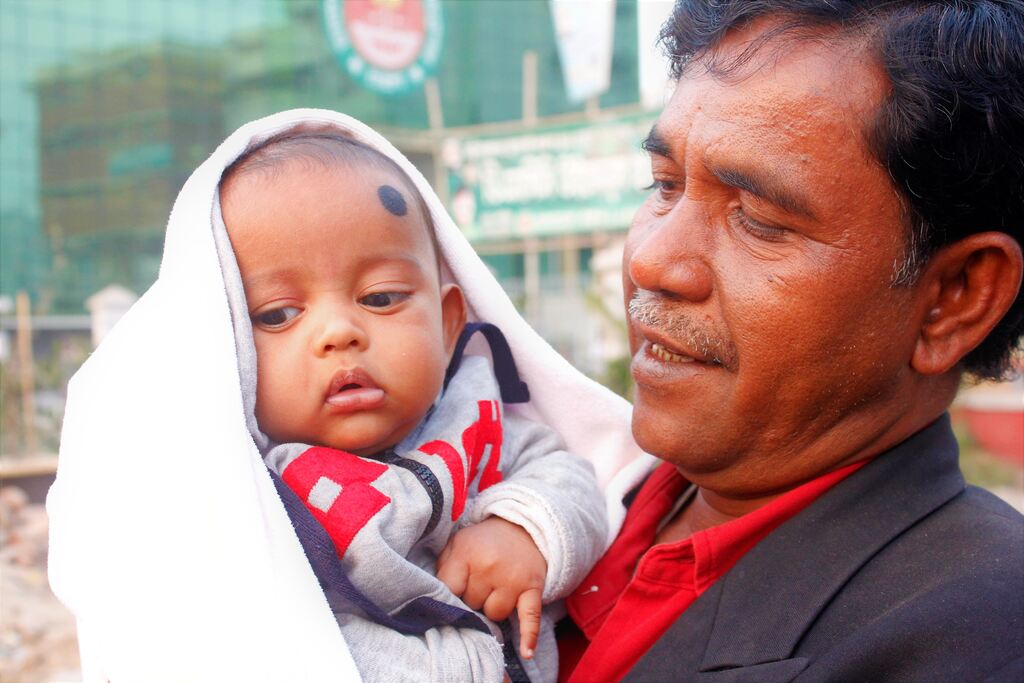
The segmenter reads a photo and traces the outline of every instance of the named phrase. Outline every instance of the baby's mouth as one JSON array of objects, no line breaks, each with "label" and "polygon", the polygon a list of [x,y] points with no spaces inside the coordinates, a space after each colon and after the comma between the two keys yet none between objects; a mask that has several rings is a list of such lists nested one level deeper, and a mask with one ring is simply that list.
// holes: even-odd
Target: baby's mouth
[{"label": "baby's mouth", "polygon": [[333,378],[328,391],[325,402],[337,412],[352,412],[379,407],[384,402],[385,392],[375,384],[368,374],[358,368],[339,371]]}]

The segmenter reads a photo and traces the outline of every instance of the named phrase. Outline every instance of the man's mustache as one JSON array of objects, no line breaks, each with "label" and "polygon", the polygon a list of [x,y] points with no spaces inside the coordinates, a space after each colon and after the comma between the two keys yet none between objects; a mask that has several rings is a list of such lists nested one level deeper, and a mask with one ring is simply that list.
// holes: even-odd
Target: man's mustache
[{"label": "man's mustache", "polygon": [[697,324],[682,310],[683,306],[651,291],[637,290],[628,303],[628,313],[630,318],[679,343],[684,348],[693,351],[712,362],[734,371],[738,364],[738,356],[734,345],[712,330]]}]

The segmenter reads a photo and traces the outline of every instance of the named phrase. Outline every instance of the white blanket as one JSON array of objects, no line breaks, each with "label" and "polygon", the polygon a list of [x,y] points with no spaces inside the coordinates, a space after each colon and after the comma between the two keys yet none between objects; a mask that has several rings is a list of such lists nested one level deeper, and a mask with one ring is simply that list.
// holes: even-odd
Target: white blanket
[{"label": "white blanket", "polygon": [[608,494],[611,534],[622,524],[621,495],[649,469],[653,459],[640,453],[629,434],[629,404],[576,371],[525,323],[501,288],[461,234],[422,175],[380,135],[349,117],[330,111],[293,110],[247,124],[234,133],[189,177],[171,212],[159,278],[99,346],[70,382],[57,477],[46,502],[51,524],[49,569],[52,588],[76,616],[86,680],[139,681],[296,681],[359,680],[349,652],[268,475],[250,429],[252,407],[239,378],[239,353],[251,353],[251,345],[236,345],[227,292],[239,284],[230,264],[222,268],[215,243],[215,226],[221,226],[217,188],[222,172],[250,143],[302,122],[333,123],[396,160],[413,180],[431,210],[446,272],[466,293],[470,319],[494,323],[505,333],[533,399],[521,411],[558,429],[571,450],[591,459]]}]

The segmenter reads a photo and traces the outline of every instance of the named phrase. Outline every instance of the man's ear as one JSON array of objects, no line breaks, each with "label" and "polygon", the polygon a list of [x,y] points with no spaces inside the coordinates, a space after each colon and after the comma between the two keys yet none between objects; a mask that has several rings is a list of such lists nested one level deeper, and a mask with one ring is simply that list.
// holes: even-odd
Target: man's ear
[{"label": "man's ear", "polygon": [[1024,270],[1021,246],[1010,236],[1001,232],[985,232],[975,234],[944,247],[931,256],[918,284],[924,294],[924,314],[919,337],[911,361],[912,368],[927,375],[941,374],[951,369],[984,340],[1011,307],[1019,291]]},{"label": "man's ear", "polygon": [[441,285],[442,321],[446,354],[450,358],[459,337],[466,323],[466,306],[463,294],[460,287],[452,283]]}]

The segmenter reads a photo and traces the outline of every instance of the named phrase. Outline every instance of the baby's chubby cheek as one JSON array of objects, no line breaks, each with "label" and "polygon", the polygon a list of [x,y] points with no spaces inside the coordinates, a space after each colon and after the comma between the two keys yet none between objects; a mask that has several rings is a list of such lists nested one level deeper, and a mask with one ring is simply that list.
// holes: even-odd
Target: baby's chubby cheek
[{"label": "baby's chubby cheek", "polygon": [[289,373],[286,368],[279,368],[273,361],[274,355],[260,343],[257,334],[257,375],[255,416],[260,430],[276,443],[283,443],[294,440],[297,425],[290,424],[299,421],[301,414],[298,408],[309,400],[298,400],[304,393],[294,379],[298,373]]}]

